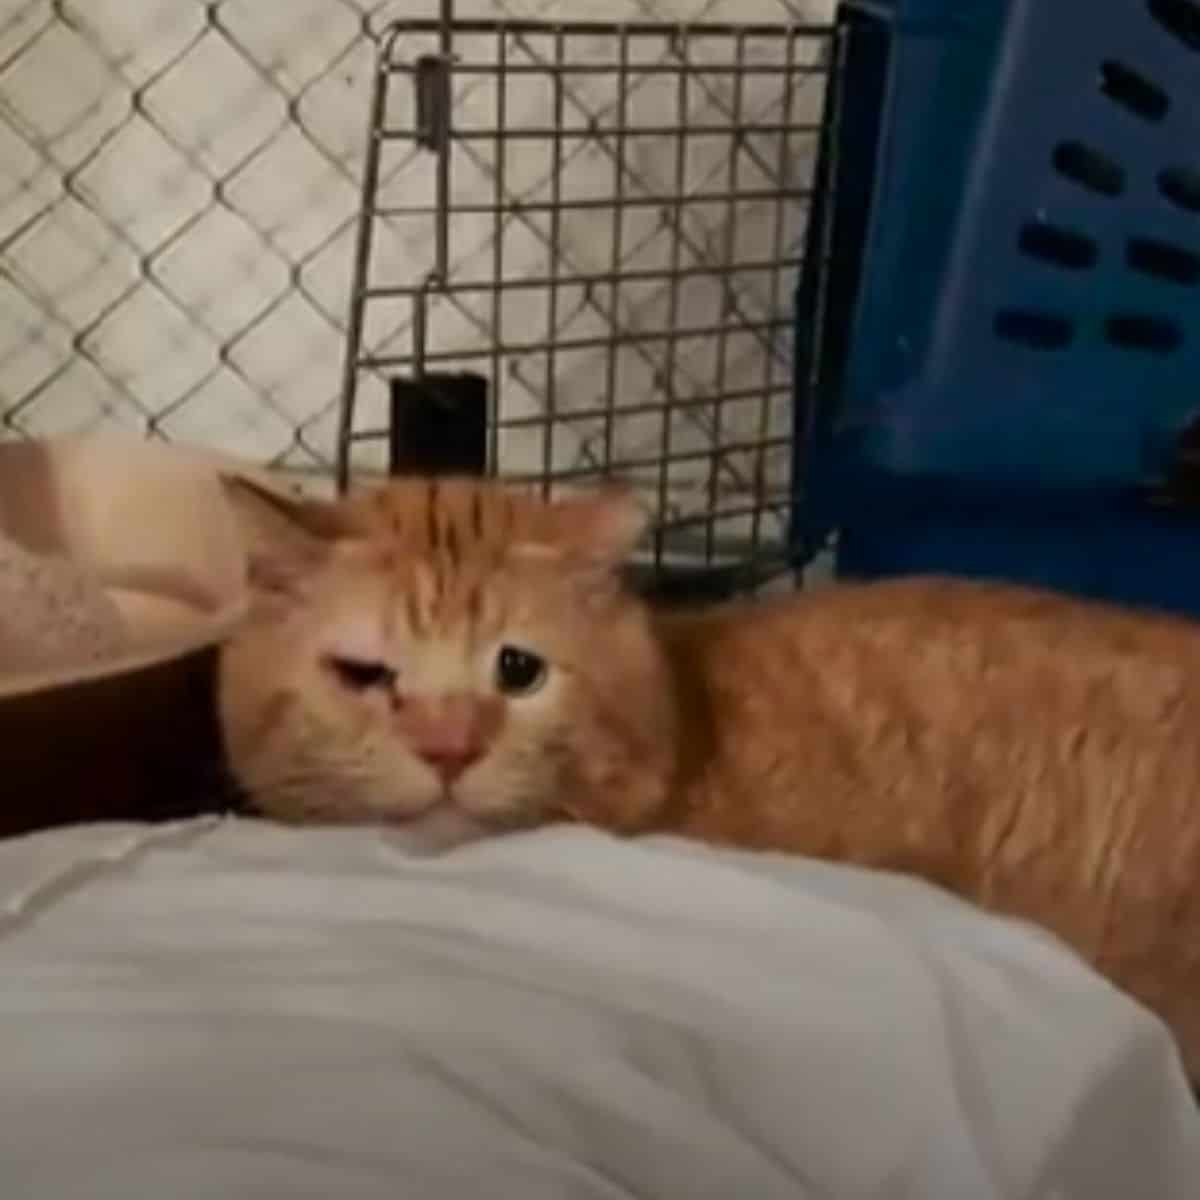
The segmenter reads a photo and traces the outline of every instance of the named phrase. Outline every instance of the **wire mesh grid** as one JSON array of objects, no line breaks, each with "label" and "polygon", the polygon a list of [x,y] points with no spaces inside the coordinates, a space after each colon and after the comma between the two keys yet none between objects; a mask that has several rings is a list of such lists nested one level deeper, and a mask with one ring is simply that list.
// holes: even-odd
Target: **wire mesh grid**
[{"label": "wire mesh grid", "polygon": [[368,144],[343,394],[339,474],[382,468],[388,431],[388,380],[457,370],[484,373],[490,383],[489,466],[503,476],[555,485],[601,475],[623,477],[641,488],[657,514],[652,561],[769,567],[785,558],[794,400],[791,301],[806,230],[831,37],[828,26],[699,24],[430,21],[397,24],[381,44]]},{"label": "wire mesh grid", "polygon": [[118,427],[165,439],[197,442],[291,468],[329,467],[345,304],[341,275],[352,248],[362,130],[341,120],[347,95],[369,79],[374,44],[369,7],[346,0],[304,0],[269,6],[245,0],[52,0],[0,1],[0,434],[34,436]]}]

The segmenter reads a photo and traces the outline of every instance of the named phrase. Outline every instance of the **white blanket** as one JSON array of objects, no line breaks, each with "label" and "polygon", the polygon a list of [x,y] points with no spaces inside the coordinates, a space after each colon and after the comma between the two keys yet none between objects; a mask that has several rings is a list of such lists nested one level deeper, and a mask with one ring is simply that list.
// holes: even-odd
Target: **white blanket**
[{"label": "white blanket", "polygon": [[1159,1024],[1039,933],[983,916],[916,882],[801,861],[709,851],[667,840],[627,844],[585,831],[554,831],[474,846],[437,860],[410,860],[388,837],[369,831],[291,831],[251,822],[197,822],[165,827],[94,826],[0,844],[0,1196],[5,1200],[283,1200],[629,1199],[1162,1200],[1200,1197],[1200,1127],[1172,1045]]}]

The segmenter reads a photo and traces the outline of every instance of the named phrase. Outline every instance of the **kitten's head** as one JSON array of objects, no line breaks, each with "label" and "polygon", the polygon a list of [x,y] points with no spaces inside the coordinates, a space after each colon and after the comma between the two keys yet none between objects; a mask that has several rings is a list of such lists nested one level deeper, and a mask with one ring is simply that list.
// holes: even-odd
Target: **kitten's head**
[{"label": "kitten's head", "polygon": [[220,712],[231,768],[256,809],[270,816],[292,821],[388,823],[409,828],[416,843],[434,847],[497,831],[571,817],[631,831],[649,824],[664,801],[675,754],[675,707],[668,673],[645,607],[619,583],[618,568],[641,534],[644,519],[629,495],[608,489],[548,502],[494,483],[464,479],[405,479],[339,504],[286,500],[236,479],[227,488],[250,544],[251,616],[222,654]]}]

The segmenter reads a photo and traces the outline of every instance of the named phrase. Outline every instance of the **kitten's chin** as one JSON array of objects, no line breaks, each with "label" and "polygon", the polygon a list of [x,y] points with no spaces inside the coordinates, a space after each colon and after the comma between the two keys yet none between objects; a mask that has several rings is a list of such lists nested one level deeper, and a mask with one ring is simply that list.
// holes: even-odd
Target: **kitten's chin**
[{"label": "kitten's chin", "polygon": [[453,804],[440,804],[416,817],[386,820],[388,840],[402,847],[406,852],[423,855],[435,855],[494,834],[495,830],[490,829]]}]

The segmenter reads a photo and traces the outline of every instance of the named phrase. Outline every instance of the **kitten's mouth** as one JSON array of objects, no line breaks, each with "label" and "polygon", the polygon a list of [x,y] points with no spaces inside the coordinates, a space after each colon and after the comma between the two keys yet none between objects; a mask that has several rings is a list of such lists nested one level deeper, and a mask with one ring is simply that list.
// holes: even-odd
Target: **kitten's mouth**
[{"label": "kitten's mouth", "polygon": [[405,842],[410,849],[425,853],[439,853],[480,839],[494,831],[450,797],[442,797],[416,811],[386,814],[385,827]]},{"label": "kitten's mouth", "polygon": [[448,812],[461,813],[452,795],[445,790],[441,795],[418,808],[401,811],[390,811],[383,814],[386,823],[390,825],[406,826],[414,824],[440,813]]},{"label": "kitten's mouth", "polygon": [[411,809],[401,812],[390,812],[385,815],[387,824],[402,827],[408,827],[437,819],[451,819],[482,828],[484,823],[481,819],[462,804],[452,788],[448,786],[443,788],[440,794],[417,809]]}]

